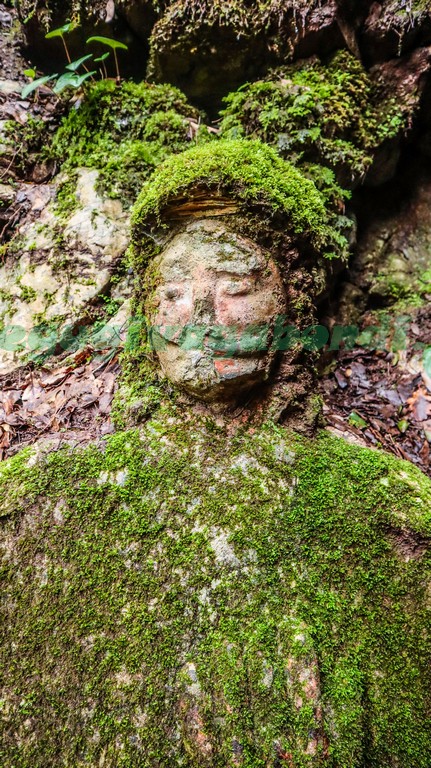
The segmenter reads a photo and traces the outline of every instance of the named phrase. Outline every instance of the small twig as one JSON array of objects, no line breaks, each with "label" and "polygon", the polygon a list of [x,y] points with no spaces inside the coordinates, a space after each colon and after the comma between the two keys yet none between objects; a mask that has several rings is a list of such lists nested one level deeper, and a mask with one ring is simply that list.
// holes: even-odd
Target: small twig
[{"label": "small twig", "polygon": [[16,157],[18,153],[18,149],[13,155],[11,160],[9,164],[5,170],[0,176],[0,179],[3,179],[9,171],[13,164]]}]

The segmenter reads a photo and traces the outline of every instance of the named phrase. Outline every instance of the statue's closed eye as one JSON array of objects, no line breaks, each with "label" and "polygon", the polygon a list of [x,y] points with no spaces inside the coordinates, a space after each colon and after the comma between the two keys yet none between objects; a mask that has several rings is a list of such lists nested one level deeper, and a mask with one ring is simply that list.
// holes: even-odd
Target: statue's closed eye
[{"label": "statue's closed eye", "polygon": [[222,292],[228,295],[237,296],[246,295],[250,293],[254,290],[254,282],[250,277],[244,278],[242,277],[237,279],[233,278],[222,282],[221,287]]},{"label": "statue's closed eye", "polygon": [[177,287],[172,286],[168,286],[165,290],[165,298],[169,300],[174,300],[180,298],[181,294],[181,290]]}]

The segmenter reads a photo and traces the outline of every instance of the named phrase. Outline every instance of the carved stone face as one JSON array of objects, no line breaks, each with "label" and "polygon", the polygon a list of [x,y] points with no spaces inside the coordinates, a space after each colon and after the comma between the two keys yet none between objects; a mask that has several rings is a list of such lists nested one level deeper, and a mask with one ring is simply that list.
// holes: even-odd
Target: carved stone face
[{"label": "carved stone face", "polygon": [[209,219],[202,219],[191,224],[181,233],[175,236],[160,255],[155,265],[157,274],[155,294],[151,298],[152,344],[158,355],[163,372],[172,382],[188,392],[206,401],[233,401],[244,392],[267,379],[274,355],[270,349],[275,318],[286,310],[282,281],[276,264],[259,246],[229,230],[225,224]]}]

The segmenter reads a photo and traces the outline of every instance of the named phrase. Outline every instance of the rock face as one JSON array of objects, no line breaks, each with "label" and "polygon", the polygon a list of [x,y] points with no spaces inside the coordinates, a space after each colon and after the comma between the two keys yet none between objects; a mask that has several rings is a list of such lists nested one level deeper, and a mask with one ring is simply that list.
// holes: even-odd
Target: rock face
[{"label": "rock face", "polygon": [[384,768],[398,764],[426,768],[430,760],[430,535],[431,485],[420,472],[381,453],[350,446],[327,435],[305,442],[272,425],[233,433],[172,410],[150,421],[141,432],[120,433],[98,446],[21,454],[1,466],[2,520],[0,539],[3,589],[2,670],[3,763],[44,767],[48,764],[80,765],[203,766],[324,766],[342,768],[371,764]]},{"label": "rock face", "polygon": [[397,194],[386,197],[384,208],[377,204],[374,208],[374,215],[360,239],[357,252],[350,269],[350,282],[362,294],[356,298],[362,308],[388,306],[400,300],[418,304],[429,296],[431,289],[430,258],[431,240],[431,224],[429,204],[431,178],[429,169],[424,165],[421,169],[415,168],[405,172],[405,200]]},{"label": "rock face", "polygon": [[102,199],[96,191],[97,171],[81,169],[76,178],[63,180],[51,185],[26,185],[20,194],[25,197],[27,211],[9,248],[9,255],[0,269],[1,290],[0,309],[2,328],[0,358],[0,374],[8,373],[33,357],[53,353],[59,345],[66,349],[70,347],[72,330],[82,321],[100,295],[108,292],[111,276],[125,250],[128,239],[128,217],[118,200]]}]

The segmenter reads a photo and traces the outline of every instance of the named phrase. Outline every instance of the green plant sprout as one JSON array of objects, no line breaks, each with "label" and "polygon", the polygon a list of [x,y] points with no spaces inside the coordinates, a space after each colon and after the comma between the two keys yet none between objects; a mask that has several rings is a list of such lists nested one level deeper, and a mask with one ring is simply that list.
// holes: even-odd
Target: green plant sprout
[{"label": "green plant sprout", "polygon": [[61,75],[53,88],[53,92],[58,95],[61,91],[68,87],[74,88],[75,90],[81,87],[85,81],[94,75],[97,71],[92,71],[79,75],[75,72],[67,72]]},{"label": "green plant sprout", "polygon": [[52,30],[45,35],[45,39],[52,39],[58,37],[60,37],[63,43],[67,59],[70,64],[71,62],[71,58],[70,54],[64,35],[71,32],[76,26],[73,22],[69,22],[61,27],[54,30]]},{"label": "green plant sprout", "polygon": [[[32,92],[36,90],[43,85],[56,78],[58,74],[54,74],[34,79],[29,83],[24,86],[21,92],[21,98],[26,99]],[[27,70],[23,73],[28,76],[32,77],[36,74],[35,70]]]},{"label": "green plant sprout", "polygon": [[74,61],[69,63],[66,67],[66,69],[75,72],[78,70],[79,66],[83,65],[85,68],[85,62],[92,58],[92,54],[88,54]]},{"label": "green plant sprout", "polygon": [[108,79],[108,75],[105,63],[104,62],[109,58],[110,54],[109,50],[108,52],[103,53],[100,57],[94,59],[95,64],[96,63],[100,63],[101,64],[101,68],[99,70],[101,74],[106,79]]},{"label": "green plant sprout", "polygon": [[[44,38],[49,39],[60,37],[63,43],[67,59],[66,71],[62,75],[57,74],[47,75],[37,78],[35,68],[25,69],[24,75],[31,78],[31,82],[27,83],[21,91],[21,97],[26,98],[40,87],[49,83],[54,83],[50,87],[53,93],[57,95],[67,88],[79,89],[87,79],[95,77],[96,70],[90,71],[85,64],[93,59],[93,54],[87,54],[77,59],[72,61],[69,49],[65,40],[64,35],[77,27],[74,23],[70,22],[61,27],[47,33]],[[109,38],[94,36],[87,39],[87,43],[94,42],[109,46],[113,52],[116,70],[116,81],[119,85],[121,80],[117,53],[117,49],[128,50],[128,46],[122,42]],[[105,63],[110,54],[109,50],[93,61],[102,65],[100,71],[102,78],[109,79]],[[85,69],[85,74],[79,74],[78,71],[81,66]]]},{"label": "green plant sprout", "polygon": [[34,69],[25,70],[24,74],[33,78],[32,81],[24,86],[21,92],[21,97],[26,98],[34,91],[43,85],[47,84],[51,81],[56,81],[51,88],[52,92],[57,95],[66,88],[70,87],[76,90],[81,87],[86,80],[92,77],[96,74],[95,70],[91,71],[87,70],[84,74],[78,74],[78,69],[86,61],[92,58],[92,55],[90,54],[68,64],[64,73],[59,76],[58,74],[48,75],[34,79],[36,73]]},{"label": "green plant sprout", "polygon": [[88,44],[94,42],[110,47],[113,52],[115,62],[116,72],[116,81],[118,85],[121,81],[121,78],[119,68],[117,52],[117,49],[128,50],[128,46],[121,42],[113,39],[100,36],[93,36],[88,38],[86,42]]}]

